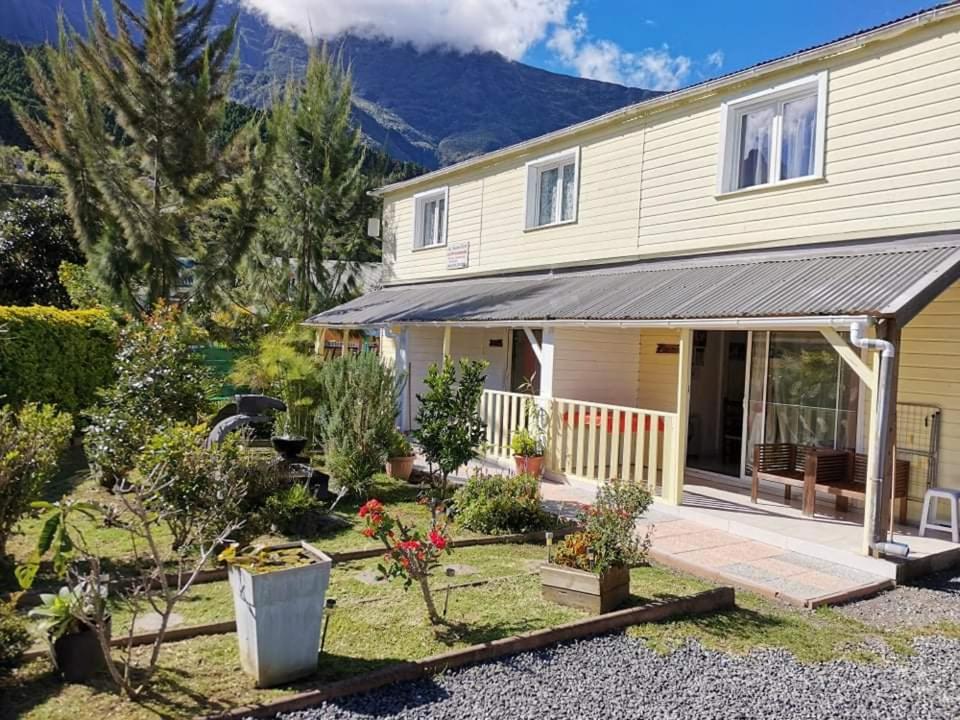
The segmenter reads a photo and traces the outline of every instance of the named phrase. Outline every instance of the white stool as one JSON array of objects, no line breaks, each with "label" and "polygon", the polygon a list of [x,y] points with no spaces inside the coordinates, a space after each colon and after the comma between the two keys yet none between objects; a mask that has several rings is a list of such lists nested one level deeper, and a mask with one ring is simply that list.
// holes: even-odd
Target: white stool
[{"label": "white stool", "polygon": [[[927,529],[945,532],[950,532],[954,543],[960,543],[960,489],[927,489],[924,497],[920,529],[919,533],[921,537],[925,536]],[[951,504],[951,521],[950,525],[929,521],[931,510],[936,516],[937,501],[941,499],[945,499]]]}]

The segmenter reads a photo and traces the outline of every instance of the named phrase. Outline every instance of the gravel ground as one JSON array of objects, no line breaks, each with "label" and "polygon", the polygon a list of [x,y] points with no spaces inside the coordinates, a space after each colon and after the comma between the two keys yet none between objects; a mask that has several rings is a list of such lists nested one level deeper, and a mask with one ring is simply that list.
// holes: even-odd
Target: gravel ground
[{"label": "gravel ground", "polygon": [[960,716],[960,642],[937,638],[920,638],[916,643],[916,654],[898,663],[862,665],[845,662],[801,665],[785,651],[763,651],[740,657],[709,651],[692,642],[663,657],[646,648],[643,642],[619,633],[575,642],[459,670],[432,679],[402,684],[324,704],[314,709],[280,716],[284,720],[426,719],[493,720],[508,718],[523,720],[600,718],[637,719],[787,719],[954,720]]},{"label": "gravel ground", "polygon": [[943,622],[960,623],[960,571],[953,570],[923,578],[914,585],[902,586],[868,599],[851,603],[842,607],[840,611],[867,624],[886,629],[895,629],[905,627],[924,627]]}]

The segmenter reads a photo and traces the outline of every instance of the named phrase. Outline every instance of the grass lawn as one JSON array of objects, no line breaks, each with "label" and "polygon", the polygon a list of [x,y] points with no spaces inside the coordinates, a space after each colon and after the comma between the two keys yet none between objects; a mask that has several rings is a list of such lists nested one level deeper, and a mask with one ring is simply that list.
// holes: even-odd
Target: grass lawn
[{"label": "grass lawn", "polygon": [[[119,500],[90,477],[80,448],[71,448],[64,459],[60,472],[48,488],[44,498],[55,502],[65,496],[108,504],[118,504]],[[377,546],[377,542],[362,536],[358,530],[362,525],[356,513],[365,499],[348,494],[338,504],[332,515],[336,522],[326,531],[314,537],[303,538],[331,553]],[[103,558],[105,570],[121,573],[128,569],[133,557],[128,535],[123,529],[103,527],[79,514],[77,520],[87,544]],[[377,498],[406,521],[424,525],[429,522],[429,510],[416,502],[418,486],[396,481],[385,475],[377,475],[371,489],[371,497]],[[25,560],[34,548],[41,523],[41,518],[27,517],[21,521],[16,532],[8,541],[8,551],[17,562]],[[10,565],[0,565],[0,591],[12,591],[18,588]],[[44,563],[37,578],[36,589],[48,589],[59,584],[52,575],[49,563]],[[480,535],[453,525],[451,534],[455,538],[463,539]],[[296,538],[268,534],[257,538],[256,542],[284,542]],[[169,546],[168,533],[161,527],[157,538]]]}]

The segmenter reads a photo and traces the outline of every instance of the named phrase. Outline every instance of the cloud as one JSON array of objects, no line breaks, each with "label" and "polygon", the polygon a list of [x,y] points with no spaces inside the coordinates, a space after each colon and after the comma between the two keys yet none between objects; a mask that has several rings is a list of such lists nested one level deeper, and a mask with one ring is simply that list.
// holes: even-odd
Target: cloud
[{"label": "cloud", "polygon": [[512,59],[520,59],[530,47],[546,38],[552,26],[566,25],[570,0],[412,0],[240,0],[247,7],[260,11],[272,25],[293,30],[309,41],[317,37],[326,38],[348,31],[361,35],[389,37],[399,41],[409,42],[422,49],[438,46],[445,46],[464,51],[479,50],[496,51]]},{"label": "cloud", "polygon": [[672,90],[681,86],[689,76],[694,62],[688,56],[671,54],[669,47],[665,44],[658,48],[648,48],[639,52],[626,51],[614,42],[603,39],[596,39],[589,35],[586,15],[579,13],[567,24],[555,27],[547,42],[547,46],[557,57],[562,64],[573,69],[581,77],[657,90]]},{"label": "cloud", "polygon": [[724,52],[719,49],[707,55],[705,61],[705,65],[710,68],[719,70],[723,65],[725,57]]}]

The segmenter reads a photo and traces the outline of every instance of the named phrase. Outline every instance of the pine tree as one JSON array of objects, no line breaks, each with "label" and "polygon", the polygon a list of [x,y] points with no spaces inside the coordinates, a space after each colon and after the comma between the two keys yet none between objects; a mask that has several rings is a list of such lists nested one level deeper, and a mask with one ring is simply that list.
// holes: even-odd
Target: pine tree
[{"label": "pine tree", "polygon": [[302,313],[315,312],[338,302],[341,292],[353,290],[358,262],[378,258],[378,248],[365,234],[365,220],[370,210],[366,195],[369,183],[363,171],[365,155],[360,132],[351,122],[352,84],[350,73],[339,57],[332,57],[325,48],[311,50],[304,80],[289,80],[274,104],[268,124],[268,134],[275,147],[276,156],[267,180],[269,214],[261,224],[261,231],[248,260],[247,283],[259,300],[267,304],[290,302]]},{"label": "pine tree", "polygon": [[[225,278],[249,242],[260,206],[260,178],[270,150],[258,144],[255,129],[242,132],[225,148],[216,141],[235,68],[232,58],[236,21],[213,35],[210,26],[216,0],[145,0],[142,15],[137,15],[124,1],[113,0],[114,33],[102,8],[95,4],[85,38],[62,25],[58,48],[48,48],[42,61],[31,58],[27,66],[46,116],[38,120],[19,110],[17,116],[36,145],[62,165],[68,210],[98,280],[129,304],[142,309],[172,295],[182,257],[200,260],[203,281]],[[213,207],[217,236],[194,230]]]}]

